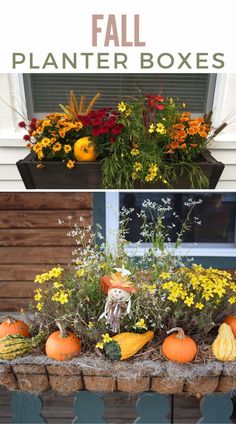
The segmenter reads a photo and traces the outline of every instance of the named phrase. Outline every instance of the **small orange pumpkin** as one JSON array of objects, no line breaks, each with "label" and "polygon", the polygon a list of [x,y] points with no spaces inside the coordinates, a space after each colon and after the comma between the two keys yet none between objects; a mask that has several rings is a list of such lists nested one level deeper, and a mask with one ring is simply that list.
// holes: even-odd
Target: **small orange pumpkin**
[{"label": "small orange pumpkin", "polygon": [[8,316],[0,325],[0,339],[6,337],[4,336],[12,335],[16,335],[14,334],[21,335],[26,337],[30,336],[29,329],[26,323],[21,320],[17,320],[11,316]]},{"label": "small orange pumpkin", "polygon": [[228,316],[224,319],[224,323],[228,324],[231,328],[233,332],[235,339],[236,337],[236,316],[234,315],[230,315]]},{"label": "small orange pumpkin", "polygon": [[189,362],[193,361],[197,353],[197,346],[194,340],[188,336],[186,336],[182,328],[177,327],[168,331],[167,334],[170,334],[164,341],[162,345],[162,353],[168,360],[182,363]]},{"label": "small orange pumpkin", "polygon": [[71,359],[77,356],[81,349],[81,341],[74,333],[69,331],[67,332],[62,328],[61,324],[57,322],[57,327],[58,325],[59,330],[52,333],[47,339],[45,347],[46,355],[51,358],[58,361],[62,361]]},{"label": "small orange pumpkin", "polygon": [[96,160],[98,155],[96,154],[95,149],[95,145],[93,141],[88,137],[84,137],[77,140],[74,145],[74,155],[77,161],[94,161]]}]

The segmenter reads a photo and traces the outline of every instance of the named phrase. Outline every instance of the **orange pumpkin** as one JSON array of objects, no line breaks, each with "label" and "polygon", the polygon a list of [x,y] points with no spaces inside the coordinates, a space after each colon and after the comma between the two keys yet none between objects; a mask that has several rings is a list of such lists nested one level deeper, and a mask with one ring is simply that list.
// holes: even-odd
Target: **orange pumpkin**
[{"label": "orange pumpkin", "polygon": [[21,335],[26,337],[30,336],[29,329],[26,323],[21,320],[17,320],[10,316],[8,316],[0,325],[0,339],[6,337],[4,336],[12,335],[16,335],[14,334]]},{"label": "orange pumpkin", "polygon": [[46,355],[51,358],[58,361],[62,361],[71,359],[77,356],[81,349],[81,341],[74,333],[69,331],[67,333],[58,322],[57,325],[59,330],[52,333],[48,338],[45,345]]},{"label": "orange pumpkin", "polygon": [[74,145],[74,155],[77,161],[94,161],[96,160],[98,155],[95,152],[95,146],[93,141],[88,137],[84,137],[77,140]]},{"label": "orange pumpkin", "polygon": [[235,339],[236,337],[236,316],[232,315],[227,316],[224,320],[224,323],[228,324],[231,328],[233,332]]},{"label": "orange pumpkin", "polygon": [[182,328],[177,327],[168,331],[167,334],[170,334],[164,341],[162,345],[162,353],[168,360],[182,363],[189,362],[193,361],[197,353],[197,346],[194,340],[190,337],[186,336]]}]

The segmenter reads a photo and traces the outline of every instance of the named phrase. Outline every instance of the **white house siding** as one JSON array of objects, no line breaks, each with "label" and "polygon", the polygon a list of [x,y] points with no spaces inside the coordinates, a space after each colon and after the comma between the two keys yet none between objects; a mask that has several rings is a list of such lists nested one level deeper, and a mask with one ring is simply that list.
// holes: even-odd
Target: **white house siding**
[{"label": "white house siding", "polygon": [[[216,125],[231,114],[232,115],[229,119],[230,124],[225,130],[214,142],[211,149],[213,156],[225,164],[225,168],[216,189],[223,190],[236,190],[236,89],[236,74],[221,74],[217,78],[215,97],[214,101],[215,117]],[[17,124],[20,118],[15,111],[7,106],[0,100],[0,191],[15,190],[25,190],[25,188],[15,164],[18,160],[24,158],[28,151],[22,139],[24,133],[19,129]],[[20,75],[12,74],[0,74],[0,96],[11,106],[19,111],[24,112],[25,106],[23,83]]]}]

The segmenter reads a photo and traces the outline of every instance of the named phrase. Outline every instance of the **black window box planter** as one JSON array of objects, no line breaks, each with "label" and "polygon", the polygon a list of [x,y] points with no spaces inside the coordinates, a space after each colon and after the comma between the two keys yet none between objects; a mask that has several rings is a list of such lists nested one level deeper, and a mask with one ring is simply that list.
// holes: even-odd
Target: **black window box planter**
[{"label": "black window box planter", "polygon": [[[23,181],[27,189],[86,189],[90,190],[97,189],[107,188],[102,186],[102,161],[90,162],[76,162],[74,168],[70,170],[66,168],[65,163],[54,161],[38,161],[35,153],[30,153],[25,159],[17,161],[17,166]],[[202,170],[205,175],[209,180],[209,189],[215,189],[224,168],[224,164],[215,160],[209,152],[203,152],[197,164]],[[171,186],[175,189],[179,189],[202,188],[200,187],[191,187],[191,182],[188,175],[181,174],[176,181],[170,181]],[[156,189],[166,189],[165,185],[159,181],[153,184],[146,184],[136,183],[135,189],[145,189],[149,190]],[[37,167],[40,163],[44,167]]]}]

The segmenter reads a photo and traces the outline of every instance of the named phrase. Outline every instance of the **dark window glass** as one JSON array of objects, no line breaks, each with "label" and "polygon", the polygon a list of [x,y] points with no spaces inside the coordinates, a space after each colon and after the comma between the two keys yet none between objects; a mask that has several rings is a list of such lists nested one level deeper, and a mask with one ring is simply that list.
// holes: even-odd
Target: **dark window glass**
[{"label": "dark window glass", "polygon": [[120,100],[129,97],[137,97],[140,92],[146,94],[152,93],[177,98],[186,103],[186,107],[193,113],[202,113],[212,108],[215,85],[216,75],[203,73],[195,74],[125,74],[39,74],[26,74],[24,77],[28,110],[30,115],[53,112],[53,111],[60,110],[58,105],[67,103],[68,95],[69,91],[73,89],[77,96],[84,94],[89,101],[98,91],[102,94],[100,98],[95,104],[95,108],[106,107],[110,106],[115,107]]},{"label": "dark window glass", "polygon": [[[136,216],[142,207],[142,202],[147,199],[158,202],[163,198],[170,198],[172,207],[182,219],[186,214],[187,209],[184,203],[191,197],[193,200],[202,199],[202,203],[196,206],[192,216],[197,216],[202,223],[202,225],[192,224],[190,230],[184,236],[183,241],[193,243],[228,243],[233,244],[235,241],[235,226],[236,204],[236,193],[174,193],[169,193],[165,194],[161,193],[136,193],[131,192],[127,193],[120,193],[120,207],[124,206],[128,208],[134,208],[132,215],[132,220],[129,225],[129,233],[126,239],[134,243],[140,239],[140,219]],[[168,225],[173,222],[172,210],[167,215],[165,224]],[[178,228],[178,224],[175,229],[175,233],[171,233],[171,241],[175,241],[176,237],[175,235]]]}]

